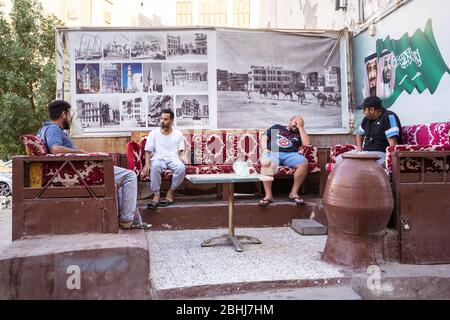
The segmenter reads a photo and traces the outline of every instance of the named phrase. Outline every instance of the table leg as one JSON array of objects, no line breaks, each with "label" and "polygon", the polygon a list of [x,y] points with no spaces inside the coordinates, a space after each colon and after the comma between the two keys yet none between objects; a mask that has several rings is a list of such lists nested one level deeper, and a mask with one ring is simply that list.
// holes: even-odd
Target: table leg
[{"label": "table leg", "polygon": [[230,236],[234,236],[234,185],[233,183],[229,183],[228,186],[228,206],[229,226],[229,234]]},{"label": "table leg", "polygon": [[224,189],[228,187],[228,213],[229,221],[228,234],[206,240],[200,245],[203,247],[213,246],[227,244],[234,246],[235,250],[241,253],[243,250],[241,241],[245,241],[245,243],[252,244],[259,244],[262,242],[258,239],[253,237],[247,236],[235,235],[234,218],[234,183],[228,183],[228,186],[224,185]]}]

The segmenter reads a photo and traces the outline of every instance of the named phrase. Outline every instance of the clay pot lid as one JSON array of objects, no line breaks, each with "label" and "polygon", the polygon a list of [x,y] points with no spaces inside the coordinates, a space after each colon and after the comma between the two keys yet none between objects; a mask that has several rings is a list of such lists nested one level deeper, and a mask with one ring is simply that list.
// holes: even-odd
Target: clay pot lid
[{"label": "clay pot lid", "polygon": [[377,160],[381,158],[382,157],[372,154],[364,153],[360,152],[362,153],[351,153],[343,154],[342,157],[346,159],[354,159],[371,160]]}]

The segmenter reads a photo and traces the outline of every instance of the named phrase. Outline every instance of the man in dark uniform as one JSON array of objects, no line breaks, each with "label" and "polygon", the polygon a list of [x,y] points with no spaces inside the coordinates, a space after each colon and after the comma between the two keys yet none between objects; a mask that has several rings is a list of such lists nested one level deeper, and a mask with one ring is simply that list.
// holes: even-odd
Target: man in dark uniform
[{"label": "man in dark uniform", "polygon": [[[393,145],[402,144],[401,124],[397,115],[393,112],[383,108],[381,99],[376,96],[369,96],[364,101],[357,109],[362,109],[365,116],[356,132],[356,143],[357,147],[356,152],[365,152],[374,154],[380,156],[380,158],[377,162],[384,167],[386,154],[386,148]],[[337,164],[343,159],[340,155],[336,160]]]}]

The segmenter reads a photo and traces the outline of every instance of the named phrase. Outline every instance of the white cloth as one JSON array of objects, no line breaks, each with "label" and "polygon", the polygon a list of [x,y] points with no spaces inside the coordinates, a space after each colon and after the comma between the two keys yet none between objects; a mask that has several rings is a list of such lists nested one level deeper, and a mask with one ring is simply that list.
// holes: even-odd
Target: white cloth
[{"label": "white cloth", "polygon": [[152,152],[152,160],[157,159],[159,160],[164,159],[179,158],[179,152],[185,149],[183,134],[180,130],[174,129],[171,134],[167,135],[162,134],[160,128],[153,130],[149,133],[145,147],[145,151]]}]

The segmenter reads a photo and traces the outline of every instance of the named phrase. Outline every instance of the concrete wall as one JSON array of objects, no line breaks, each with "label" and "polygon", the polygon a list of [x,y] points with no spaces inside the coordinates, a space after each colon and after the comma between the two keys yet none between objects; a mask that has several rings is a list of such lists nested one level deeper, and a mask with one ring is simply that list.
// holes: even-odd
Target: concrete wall
[{"label": "concrete wall", "polygon": [[[388,36],[395,41],[407,32],[411,37],[417,29],[424,30],[427,20],[431,17],[434,35],[442,56],[446,63],[450,66],[450,44],[448,40],[450,36],[450,25],[448,21],[448,13],[450,9],[450,2],[438,0],[420,1],[416,0],[408,3],[376,23],[375,28],[376,32],[374,36],[370,36],[368,31],[359,34],[352,39],[353,53],[353,70],[355,94],[357,104],[361,103],[363,99],[364,77],[364,58],[375,52],[376,39],[384,39]],[[420,95],[415,89],[411,95],[406,92],[402,93],[390,109],[398,114],[403,125],[425,123],[450,120],[450,74],[444,74],[436,91],[432,95],[427,89]],[[356,125],[359,125],[362,118],[362,112],[358,111],[356,115]]]}]

